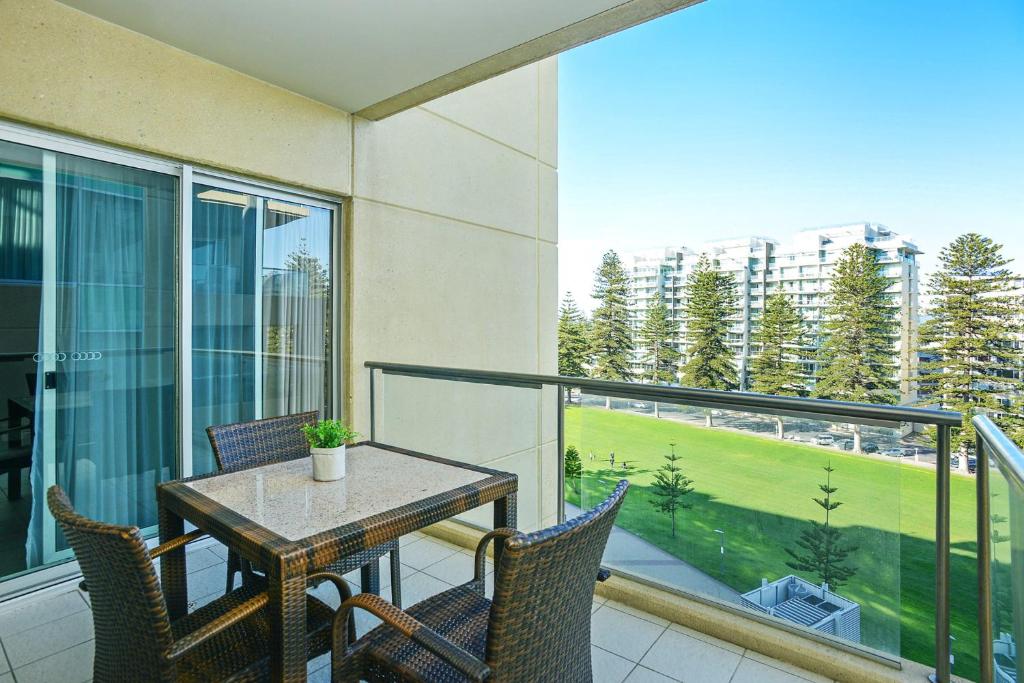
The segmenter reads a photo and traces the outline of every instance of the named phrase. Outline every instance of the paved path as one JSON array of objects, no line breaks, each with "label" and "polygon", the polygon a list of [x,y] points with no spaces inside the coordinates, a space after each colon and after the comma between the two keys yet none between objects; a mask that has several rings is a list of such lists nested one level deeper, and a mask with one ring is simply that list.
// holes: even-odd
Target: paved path
[{"label": "paved path", "polygon": [[[615,525],[612,531],[604,556],[605,564],[612,568],[618,568],[646,579],[676,587],[689,592],[701,593],[724,601],[740,603],[740,594],[723,583],[643,539]],[[566,502],[566,517],[571,518],[581,514],[581,509]]]}]

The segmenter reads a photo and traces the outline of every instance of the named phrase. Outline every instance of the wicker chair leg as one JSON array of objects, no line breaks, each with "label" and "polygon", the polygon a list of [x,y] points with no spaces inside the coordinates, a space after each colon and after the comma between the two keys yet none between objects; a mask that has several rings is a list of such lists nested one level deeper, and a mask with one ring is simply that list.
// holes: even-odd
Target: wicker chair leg
[{"label": "wicker chair leg", "polygon": [[227,561],[226,593],[230,593],[234,588],[235,578],[235,574],[241,572],[240,557],[233,551],[229,551]]},{"label": "wicker chair leg", "polygon": [[402,605],[401,594],[401,568],[399,547],[396,545],[390,554],[390,566],[391,584],[392,604],[401,609]]},{"label": "wicker chair leg", "polygon": [[379,559],[374,559],[361,567],[361,584],[362,592],[379,595],[380,591],[380,572]]}]

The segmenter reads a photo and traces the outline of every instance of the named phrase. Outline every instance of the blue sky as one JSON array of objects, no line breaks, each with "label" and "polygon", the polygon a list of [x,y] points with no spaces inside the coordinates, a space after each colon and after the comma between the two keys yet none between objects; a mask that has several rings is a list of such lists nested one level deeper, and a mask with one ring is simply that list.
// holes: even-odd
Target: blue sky
[{"label": "blue sky", "polygon": [[783,237],[799,228],[858,221],[876,221],[914,238],[927,255],[921,257],[926,272],[932,270],[939,248],[958,234],[974,229],[1002,242],[1024,272],[1024,0],[963,1],[879,0],[711,0],[565,53],[559,57],[559,172],[560,290],[570,290],[588,310],[593,271],[605,249],[632,250],[755,234]]}]

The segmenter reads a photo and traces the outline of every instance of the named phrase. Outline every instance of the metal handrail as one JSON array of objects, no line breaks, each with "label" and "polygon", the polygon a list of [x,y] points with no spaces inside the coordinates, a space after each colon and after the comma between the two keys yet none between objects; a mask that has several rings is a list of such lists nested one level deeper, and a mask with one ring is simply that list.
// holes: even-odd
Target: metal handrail
[{"label": "metal handrail", "polygon": [[717,409],[890,427],[907,422],[937,427],[936,494],[936,609],[935,633],[936,671],[931,680],[948,683],[951,677],[950,644],[950,429],[962,426],[962,416],[955,412],[914,407],[870,404],[737,392],[621,382],[576,377],[367,361],[363,364],[370,372],[369,394],[370,438],[375,441],[375,373],[450,381],[539,389],[548,385],[558,389],[559,521],[564,520],[564,391],[574,388],[590,393],[612,397]]},{"label": "metal handrail", "polygon": [[768,414],[819,419],[839,418],[842,422],[887,426],[893,426],[906,422],[938,426],[960,427],[963,421],[959,413],[924,408],[860,403],[761,394],[622,382],[565,376],[453,368],[367,361],[364,367],[387,374],[522,387],[560,386],[577,388],[599,395],[728,410],[741,410]]},{"label": "metal handrail", "polygon": [[[977,528],[978,602],[980,681],[990,683],[994,680],[994,653],[992,623],[991,529],[990,466],[993,461],[1008,480],[1024,492],[1024,455],[1012,440],[1007,437],[991,419],[984,415],[977,415],[971,419],[975,429]],[[1024,617],[1024,595],[1017,595],[1018,604],[1014,606],[1017,620]],[[1011,548],[1011,561],[1022,554],[1024,550]],[[1018,633],[1018,642],[1024,642],[1024,633]],[[1015,536],[1011,530],[1011,546]],[[1023,567],[1016,572],[1024,572]]]}]

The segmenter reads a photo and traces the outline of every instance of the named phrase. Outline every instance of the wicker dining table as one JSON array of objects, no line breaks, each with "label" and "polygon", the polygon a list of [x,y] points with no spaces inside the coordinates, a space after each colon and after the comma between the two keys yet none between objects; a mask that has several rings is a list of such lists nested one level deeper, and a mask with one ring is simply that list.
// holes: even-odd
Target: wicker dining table
[{"label": "wicker dining table", "polygon": [[[157,490],[161,543],[183,534],[186,521],[212,536],[267,573],[269,599],[268,614],[272,627],[271,678],[276,681],[306,681],[306,577],[331,563],[491,502],[494,528],[516,526],[517,475],[367,441],[347,448],[347,476],[334,482],[314,482],[310,457],[227,473],[205,475],[159,484]],[[161,556],[161,583],[172,619],[185,615],[188,603],[184,547]]]}]

